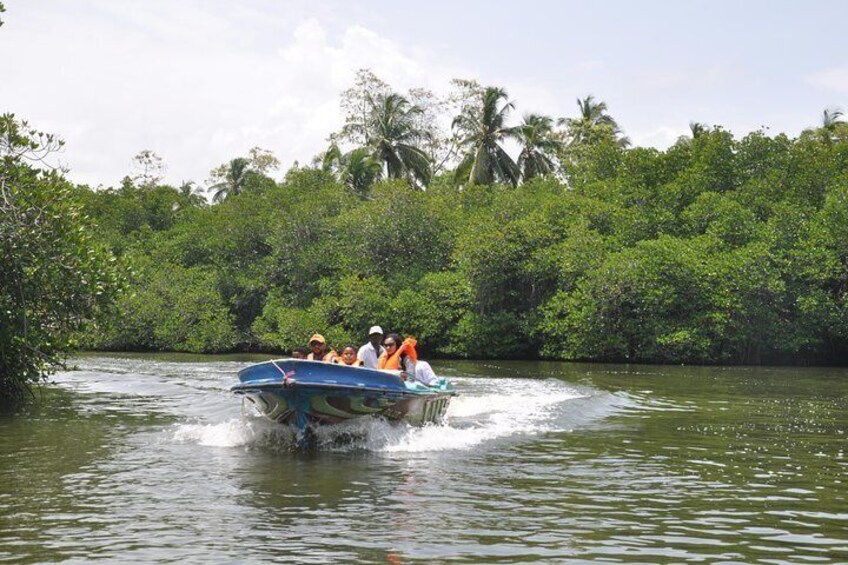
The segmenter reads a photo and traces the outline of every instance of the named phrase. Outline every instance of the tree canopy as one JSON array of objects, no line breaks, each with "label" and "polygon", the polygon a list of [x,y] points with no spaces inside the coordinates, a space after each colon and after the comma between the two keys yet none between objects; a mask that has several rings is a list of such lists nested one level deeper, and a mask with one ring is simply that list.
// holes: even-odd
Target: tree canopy
[{"label": "tree canopy", "polygon": [[[102,238],[135,267],[130,292],[120,298],[115,322],[83,335],[89,347],[213,351],[244,349],[287,351],[320,330],[335,344],[360,341],[372,323],[416,335],[426,354],[479,357],[541,357],[554,359],[690,363],[843,363],[848,353],[847,295],[848,281],[848,143],[814,134],[793,139],[756,132],[739,139],[717,126],[699,129],[667,150],[624,147],[611,137],[573,147],[543,146],[568,157],[562,163],[551,157],[552,173],[516,176],[521,182],[468,183],[452,174],[435,177],[425,191],[408,189],[408,179],[380,178],[372,161],[367,189],[352,173],[373,155],[364,147],[344,155],[327,151],[331,165],[292,169],[280,183],[259,174],[261,188],[211,206],[157,208],[150,192],[93,191],[83,200],[96,221],[113,226]],[[489,90],[490,116],[503,112],[507,101],[502,91]],[[547,134],[550,121],[528,117],[523,123]],[[538,146],[525,131],[520,151]]]},{"label": "tree canopy", "polygon": [[115,268],[113,256],[98,239],[70,183],[65,180],[60,172],[44,166],[45,159],[63,143],[55,136],[38,132],[9,113],[0,117],[0,401],[21,400],[34,384],[41,382],[62,361],[64,353],[75,346],[74,334],[87,326],[108,304],[120,286],[119,270]]},{"label": "tree canopy", "polygon": [[[71,185],[57,172],[39,169],[21,159],[43,159],[56,138],[6,143],[3,175],[4,215],[4,357],[34,363],[51,346],[62,352],[76,339],[81,346],[97,349],[214,352],[242,350],[289,351],[319,330],[335,345],[361,341],[371,324],[417,336],[424,354],[444,356],[682,363],[846,363],[848,357],[848,142],[838,110],[828,110],[820,123],[795,138],[756,131],[738,138],[718,125],[691,122],[690,133],[666,150],[630,146],[604,102],[591,96],[578,99],[578,117],[559,119],[529,112],[519,124],[509,123],[515,106],[504,89],[456,80],[456,91],[442,101],[416,89],[403,96],[371,74],[363,73],[342,100],[347,122],[309,166],[294,165],[281,179],[272,176],[278,163],[271,153],[257,148],[214,169],[206,190],[214,197],[209,204],[189,180],[177,188],[162,183],[155,167],[102,191]],[[111,256],[122,265],[128,284],[111,311],[103,307],[119,285]],[[36,382],[46,365],[32,364],[24,382]],[[22,133],[5,122],[7,140]],[[140,164],[158,165],[152,150]],[[33,331],[34,318],[45,325],[43,335]]]}]

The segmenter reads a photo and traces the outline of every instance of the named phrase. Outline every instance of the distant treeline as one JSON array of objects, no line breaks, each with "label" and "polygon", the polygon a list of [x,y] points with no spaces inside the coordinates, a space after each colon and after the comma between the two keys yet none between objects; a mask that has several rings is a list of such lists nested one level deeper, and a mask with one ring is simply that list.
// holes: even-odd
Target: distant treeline
[{"label": "distant treeline", "polygon": [[[529,114],[518,127],[504,125],[511,107],[503,90],[458,83],[463,94],[448,101],[456,110],[452,125],[439,136],[442,118],[385,87],[374,77],[365,76],[346,96],[348,123],[313,164],[290,169],[280,183],[269,176],[276,160],[258,149],[213,171],[211,206],[188,183],[179,188],[160,185],[155,175],[157,156],[148,151],[138,156],[145,173],[113,190],[75,190],[100,239],[129,271],[129,281],[110,313],[81,335],[82,346],[96,349],[213,352],[244,350],[287,352],[319,331],[335,346],[362,343],[371,324],[416,337],[427,354],[479,358],[520,358],[677,363],[846,363],[848,349],[848,132],[838,112],[825,112],[823,123],[794,139],[754,132],[739,140],[720,128],[691,123],[691,132],[666,151],[631,146],[601,101],[580,99],[578,118],[560,120]],[[514,138],[521,153],[513,162],[502,143]]]}]

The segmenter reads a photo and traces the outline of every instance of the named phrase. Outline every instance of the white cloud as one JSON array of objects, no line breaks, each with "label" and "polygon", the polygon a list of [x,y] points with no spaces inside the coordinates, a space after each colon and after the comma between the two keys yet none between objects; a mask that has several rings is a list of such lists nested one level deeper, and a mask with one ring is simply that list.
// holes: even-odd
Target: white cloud
[{"label": "white cloud", "polygon": [[131,158],[144,148],[158,153],[169,167],[166,181],[175,184],[188,179],[203,183],[211,169],[257,146],[272,150],[286,167],[296,160],[303,163],[325,148],[327,135],[340,127],[339,93],[352,84],[357,69],[368,67],[400,92],[416,85],[444,91],[453,73],[421,47],[401,45],[359,24],[336,28],[315,18],[269,19],[263,13],[239,10],[236,24],[228,13],[212,13],[200,3],[135,3],[131,13],[103,1],[71,27],[65,24],[69,15],[34,9],[27,22],[5,29],[0,41],[33,45],[26,68],[10,58],[0,62],[0,75],[14,80],[0,81],[0,96],[4,111],[13,110],[40,128],[61,134],[68,143],[61,159],[70,169],[69,177],[76,182],[112,186],[131,171]]},{"label": "white cloud", "polygon": [[599,60],[585,60],[583,61],[579,61],[574,67],[577,71],[591,72],[604,70],[606,66],[604,62]]},{"label": "white cloud", "polygon": [[839,68],[832,68],[808,75],[803,79],[806,83],[823,89],[835,91],[841,93],[848,93],[848,67],[843,67]]},{"label": "white cloud", "polygon": [[[114,185],[131,170],[132,156],[149,148],[166,160],[170,184],[190,179],[203,183],[211,169],[257,146],[272,150],[286,167],[295,159],[303,163],[325,148],[326,137],[340,126],[339,93],[352,84],[357,69],[368,67],[399,91],[420,86],[444,95],[453,77],[474,78],[482,84],[503,86],[518,104],[511,123],[517,123],[525,112],[538,112],[555,117],[576,115],[575,99],[592,93],[609,104],[612,113],[635,143],[665,147],[685,132],[689,120],[718,123],[740,135],[764,122],[778,131],[800,131],[829,102],[823,98],[848,91],[848,70],[823,43],[798,40],[799,61],[821,60],[822,71],[808,75],[791,61],[763,59],[761,41],[742,42],[719,41],[708,49],[693,43],[667,48],[668,38],[659,33],[621,48],[621,41],[599,42],[589,27],[561,35],[509,28],[509,43],[486,18],[474,26],[462,25],[479,15],[461,2],[454,7],[452,22],[440,21],[436,9],[423,11],[411,22],[404,7],[368,11],[350,3],[334,1],[300,2],[289,0],[146,0],[142,2],[26,0],[8,8],[0,38],[0,63],[0,112],[12,111],[40,129],[61,134],[68,143],[61,157],[75,182]],[[559,21],[575,7],[556,9],[553,2],[547,20]],[[634,24],[623,21],[625,37]],[[648,14],[642,23],[657,21]]]},{"label": "white cloud", "polygon": [[634,146],[651,147],[655,147],[659,149],[666,149],[675,143],[681,135],[690,135],[690,130],[686,128],[663,126],[648,130],[634,130],[631,132],[627,132]]}]

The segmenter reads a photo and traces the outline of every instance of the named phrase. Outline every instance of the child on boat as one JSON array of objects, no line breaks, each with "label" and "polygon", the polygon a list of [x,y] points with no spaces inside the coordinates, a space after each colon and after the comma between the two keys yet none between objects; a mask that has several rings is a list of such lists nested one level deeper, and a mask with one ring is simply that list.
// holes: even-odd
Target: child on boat
[{"label": "child on boat", "polygon": [[351,366],[362,366],[363,362],[357,358],[357,349],[352,345],[346,345],[343,350],[340,358],[338,358],[336,362],[346,365]]}]

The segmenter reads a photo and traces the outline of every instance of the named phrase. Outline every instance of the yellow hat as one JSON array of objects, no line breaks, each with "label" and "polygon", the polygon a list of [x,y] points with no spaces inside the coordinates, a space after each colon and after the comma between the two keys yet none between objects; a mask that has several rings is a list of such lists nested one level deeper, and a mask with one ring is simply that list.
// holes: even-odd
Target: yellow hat
[{"label": "yellow hat", "polygon": [[323,335],[315,333],[311,338],[310,337],[309,343],[318,342],[326,345],[326,341]]}]

